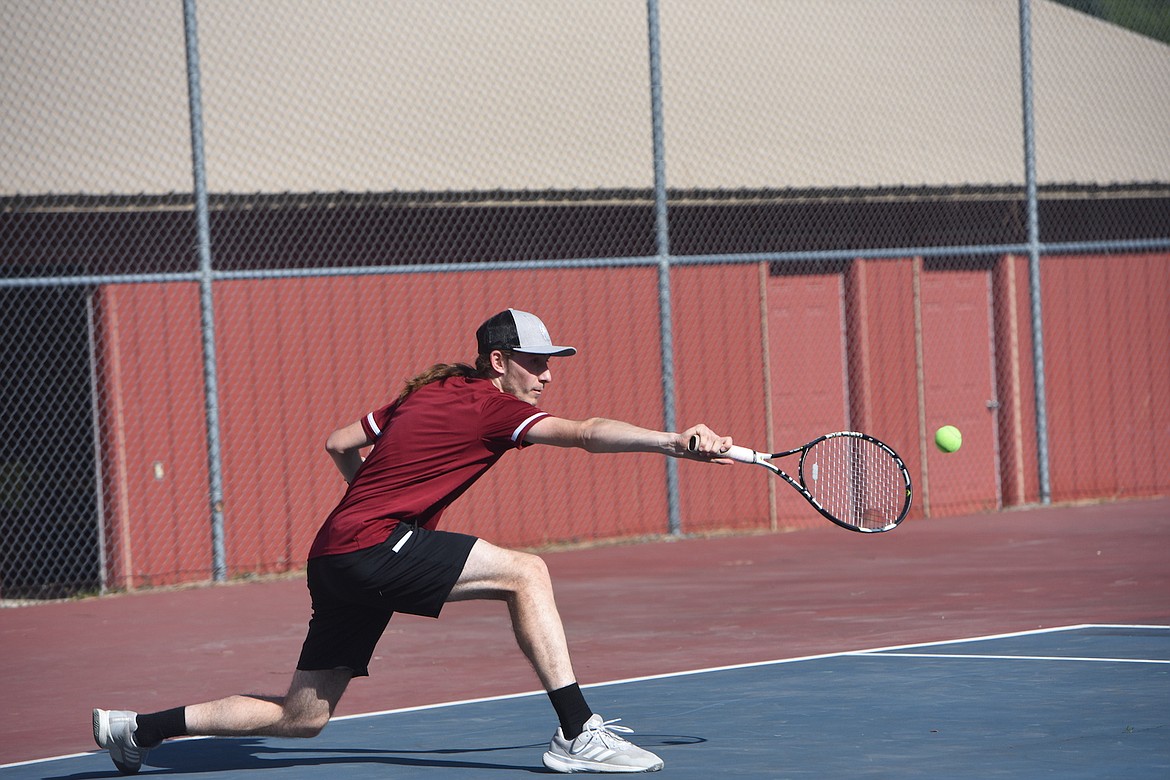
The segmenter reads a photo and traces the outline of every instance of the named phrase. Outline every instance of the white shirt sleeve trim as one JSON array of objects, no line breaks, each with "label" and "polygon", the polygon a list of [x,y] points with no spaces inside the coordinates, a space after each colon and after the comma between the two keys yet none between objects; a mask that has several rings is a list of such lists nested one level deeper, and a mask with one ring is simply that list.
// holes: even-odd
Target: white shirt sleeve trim
[{"label": "white shirt sleeve trim", "polygon": [[374,432],[375,436],[380,436],[382,432],[378,426],[375,420],[373,411],[367,414],[366,419],[372,431]]},{"label": "white shirt sleeve trim", "polygon": [[548,416],[549,412],[538,412],[525,419],[514,431],[511,437],[512,442],[517,442],[526,430],[537,420],[543,417]]}]

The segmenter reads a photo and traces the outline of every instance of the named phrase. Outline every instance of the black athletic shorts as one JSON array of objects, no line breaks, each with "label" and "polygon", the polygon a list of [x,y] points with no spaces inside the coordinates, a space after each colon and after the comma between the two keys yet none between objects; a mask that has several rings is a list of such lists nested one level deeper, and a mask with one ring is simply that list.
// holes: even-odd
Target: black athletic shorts
[{"label": "black athletic shorts", "polygon": [[394,612],[437,618],[461,573],[477,537],[464,534],[430,530],[402,524],[381,545],[353,552],[311,558],[307,565],[307,577],[313,611],[297,668],[304,671],[349,668],[355,676],[365,676],[376,645]]}]

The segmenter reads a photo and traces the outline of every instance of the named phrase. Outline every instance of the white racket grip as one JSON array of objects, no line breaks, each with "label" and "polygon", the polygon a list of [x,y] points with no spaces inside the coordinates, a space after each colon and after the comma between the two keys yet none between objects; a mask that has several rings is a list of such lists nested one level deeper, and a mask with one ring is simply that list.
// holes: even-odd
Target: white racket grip
[{"label": "white racket grip", "polygon": [[762,454],[748,448],[736,445],[731,445],[728,450],[721,455],[737,462],[750,463],[760,463],[764,462],[765,458]]},{"label": "white racket grip", "polygon": [[[759,453],[748,448],[736,445],[731,445],[727,451],[720,453],[719,457],[724,457],[738,462],[749,463],[763,463],[769,457],[765,454]],[[689,444],[689,449],[693,451],[696,450],[698,443],[698,436],[696,435],[691,437]]]}]

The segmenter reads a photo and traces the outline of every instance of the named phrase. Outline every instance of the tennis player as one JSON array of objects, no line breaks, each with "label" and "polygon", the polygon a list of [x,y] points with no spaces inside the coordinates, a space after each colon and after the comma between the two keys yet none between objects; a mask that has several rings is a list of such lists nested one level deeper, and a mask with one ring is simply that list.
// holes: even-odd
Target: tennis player
[{"label": "tennis player", "polygon": [[[680,433],[654,431],[611,419],[569,420],[552,415],[537,406],[550,379],[549,357],[574,355],[576,348],[554,345],[542,321],[531,313],[510,309],[492,316],[477,329],[477,365],[439,364],[408,382],[397,400],[330,434],[325,448],[350,486],[316,535],[306,565],[313,610],[296,671],[285,697],[236,696],[149,714],[120,710],[93,710],[93,733],[98,746],[109,750],[116,768],[126,775],[138,772],[149,750],[168,738],[188,735],[312,737],[324,729],[352,677],[365,676],[376,645],[394,611],[437,618],[445,602],[475,599],[506,601],[518,645],[530,661],[560,721],[542,762],[557,772],[644,772],[662,769],[662,759],[619,736],[631,730],[592,712],[577,683],[546,564],[536,555],[504,549],[470,535],[436,529],[444,510],[509,450],[536,444],[578,448],[591,452],[654,452],[674,457],[717,462],[732,441],[699,424]],[[692,435],[699,437],[696,452],[687,447]],[[364,461],[359,450],[374,445]]]}]

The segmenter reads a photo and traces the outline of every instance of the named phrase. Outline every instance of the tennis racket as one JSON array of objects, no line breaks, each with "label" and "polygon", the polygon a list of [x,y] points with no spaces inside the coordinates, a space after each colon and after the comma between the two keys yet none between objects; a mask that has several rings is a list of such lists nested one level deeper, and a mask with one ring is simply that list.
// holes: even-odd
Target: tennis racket
[{"label": "tennis racket", "polygon": [[[788,482],[825,518],[848,530],[865,533],[890,531],[905,519],[911,505],[912,491],[910,476],[901,458],[886,444],[871,436],[856,432],[838,432],[823,435],[796,449],[769,454],[734,445],[720,456],[740,462],[763,466]],[[795,479],[773,461],[800,454]],[[693,451],[699,439],[694,435],[689,444]]]}]

